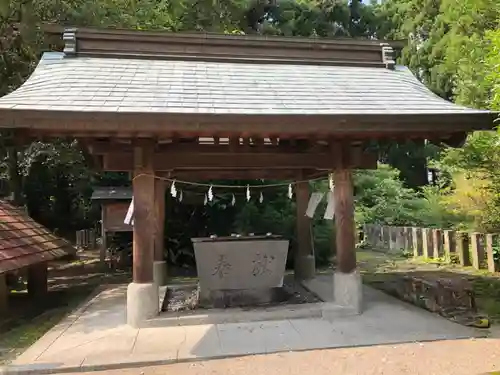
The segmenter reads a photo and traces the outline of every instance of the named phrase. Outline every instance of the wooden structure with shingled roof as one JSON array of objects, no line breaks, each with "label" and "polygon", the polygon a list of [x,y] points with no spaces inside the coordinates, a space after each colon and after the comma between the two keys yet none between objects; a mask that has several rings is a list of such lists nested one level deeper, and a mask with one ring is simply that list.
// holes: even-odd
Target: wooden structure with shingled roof
[{"label": "wooden structure with shingled roof", "polygon": [[101,233],[100,256],[101,263],[104,263],[108,246],[108,233],[125,232],[132,232],[132,226],[123,222],[129,208],[132,197],[132,187],[96,187],[92,193],[91,200],[100,204],[101,216]]},{"label": "wooden structure with shingled roof", "polygon": [[[360,308],[361,282],[356,269],[352,169],[377,167],[377,156],[368,146],[372,141],[405,139],[428,140],[456,145],[464,140],[467,132],[492,128],[495,113],[462,107],[439,98],[418,81],[407,68],[394,64],[391,43],[374,40],[334,40],[231,35],[191,34],[82,28],[60,31],[65,44],[63,52],[45,53],[34,73],[19,89],[0,99],[0,127],[11,131],[14,137],[27,140],[42,137],[75,137],[85,145],[102,169],[112,171],[128,171],[133,173],[134,218],[133,281],[128,290],[128,322],[134,326],[158,313],[158,288],[154,278],[155,264],[163,262],[163,202],[165,185],[154,176],[191,180],[212,179],[306,179],[313,174],[333,172],[335,181],[337,266],[334,287],[336,304],[356,309]],[[314,278],[314,265],[307,261],[311,256],[310,225],[304,214],[309,194],[307,182],[296,185],[298,250],[295,256],[295,272],[298,279]]]},{"label": "wooden structure with shingled roof", "polygon": [[47,262],[74,252],[72,246],[69,242],[54,235],[47,229],[35,221],[26,213],[24,208],[14,206],[4,200],[0,200],[0,314],[8,311],[8,295],[7,274],[23,272],[27,275],[28,285],[28,293],[36,297],[44,296],[47,291]]}]

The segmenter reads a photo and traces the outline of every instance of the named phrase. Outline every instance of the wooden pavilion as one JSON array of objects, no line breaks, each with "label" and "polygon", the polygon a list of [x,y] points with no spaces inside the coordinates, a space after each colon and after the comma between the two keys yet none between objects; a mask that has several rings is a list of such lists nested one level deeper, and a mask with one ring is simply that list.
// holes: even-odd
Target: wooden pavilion
[{"label": "wooden pavilion", "polygon": [[[190,34],[83,28],[62,31],[64,51],[45,53],[33,74],[19,89],[0,99],[0,126],[18,140],[28,141],[42,137],[73,137],[82,142],[104,170],[133,172],[134,219],[133,280],[128,289],[127,310],[129,323],[135,325],[158,314],[158,272],[164,269],[162,236],[156,228],[163,228],[164,184],[154,175],[187,180],[261,178],[300,180],[319,172],[334,172],[337,264],[334,280],[334,296],[336,304],[360,310],[361,280],[356,268],[353,193],[351,170],[359,168],[376,168],[378,156],[366,147],[371,141],[389,139],[430,140],[457,144],[464,140],[467,132],[492,128],[495,113],[462,107],[437,97],[415,78],[408,69],[394,64],[391,43],[377,41],[308,39],[254,36]],[[308,199],[308,183],[296,185],[298,242],[295,271],[298,279],[313,278],[315,270],[311,258],[310,224],[304,214]]]},{"label": "wooden pavilion", "polygon": [[46,297],[48,289],[48,262],[72,254],[76,251],[69,242],[56,236],[44,227],[32,219],[26,212],[24,208],[14,206],[6,200],[0,200],[0,315],[8,312],[10,288],[8,281],[8,276],[26,276],[28,294],[37,301]]}]

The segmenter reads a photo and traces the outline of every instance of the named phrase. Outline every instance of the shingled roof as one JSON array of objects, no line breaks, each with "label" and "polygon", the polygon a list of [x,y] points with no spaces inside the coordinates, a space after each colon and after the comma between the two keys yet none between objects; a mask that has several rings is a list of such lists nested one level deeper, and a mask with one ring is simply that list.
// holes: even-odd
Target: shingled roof
[{"label": "shingled roof", "polygon": [[13,206],[5,201],[0,200],[0,274],[20,269],[30,265],[55,259],[66,255],[74,250],[69,242],[54,235],[47,229],[35,221],[25,213],[24,209]]},{"label": "shingled roof", "polygon": [[492,128],[495,113],[463,107],[444,100],[432,93],[405,67],[395,65],[391,55],[392,50],[389,44],[371,41],[265,38],[212,35],[207,36],[108,30],[66,30],[64,37],[66,45],[64,53],[46,53],[33,74],[19,89],[0,99],[0,127],[26,127],[40,129],[53,129],[101,131],[105,128],[140,132],[160,129],[164,131],[232,130],[236,128],[271,129],[275,120],[281,118],[281,126],[288,130],[297,129],[326,132],[397,131],[427,130],[466,131]]}]

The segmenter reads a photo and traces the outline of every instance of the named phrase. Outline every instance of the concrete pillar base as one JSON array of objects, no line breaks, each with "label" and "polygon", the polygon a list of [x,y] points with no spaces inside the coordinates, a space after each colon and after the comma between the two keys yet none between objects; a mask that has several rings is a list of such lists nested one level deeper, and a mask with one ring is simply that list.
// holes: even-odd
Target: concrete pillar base
[{"label": "concrete pillar base", "polygon": [[363,296],[361,276],[359,270],[355,270],[351,273],[344,273],[336,271],[333,276],[334,303],[339,306],[351,309],[358,314],[362,312],[362,308]]},{"label": "concrete pillar base", "polygon": [[316,273],[315,263],[315,259],[314,255],[307,255],[299,257],[295,261],[295,265],[294,272],[296,280],[309,280],[314,278]]},{"label": "concrete pillar base", "polygon": [[153,278],[155,283],[159,286],[163,286],[167,285],[167,265],[166,261],[154,261],[153,266]]},{"label": "concrete pillar base", "polygon": [[127,290],[127,323],[134,328],[139,328],[143,321],[153,318],[159,314],[159,294],[158,285],[155,283],[129,283]]}]

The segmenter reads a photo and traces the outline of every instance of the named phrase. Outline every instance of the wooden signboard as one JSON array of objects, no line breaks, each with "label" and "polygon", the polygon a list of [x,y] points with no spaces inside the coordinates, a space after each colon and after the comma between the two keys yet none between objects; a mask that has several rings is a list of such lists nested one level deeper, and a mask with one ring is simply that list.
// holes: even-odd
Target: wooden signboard
[{"label": "wooden signboard", "polygon": [[128,210],[130,203],[127,199],[122,201],[105,203],[103,206],[103,229],[108,232],[117,232],[132,231],[133,227],[130,225],[123,223]]}]

